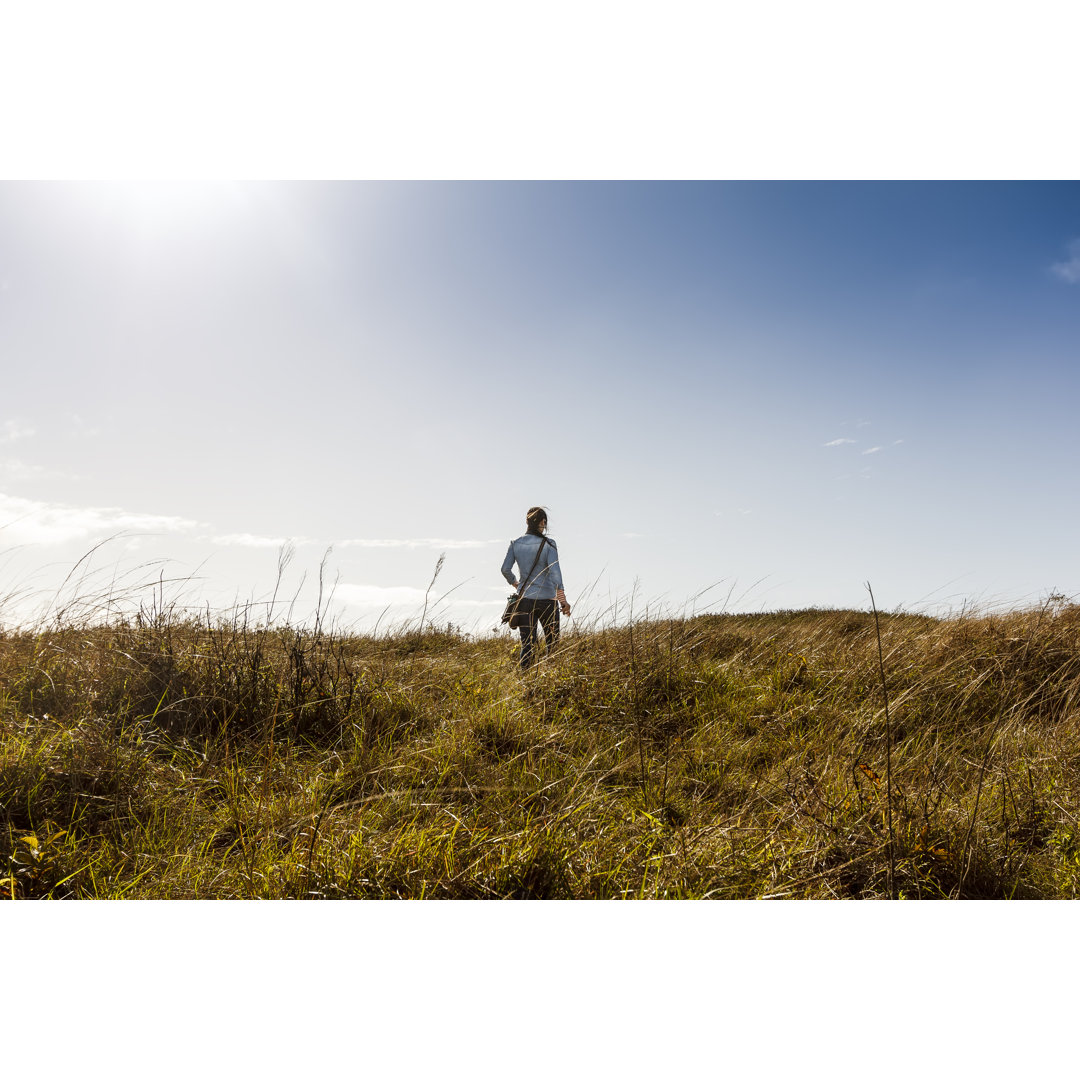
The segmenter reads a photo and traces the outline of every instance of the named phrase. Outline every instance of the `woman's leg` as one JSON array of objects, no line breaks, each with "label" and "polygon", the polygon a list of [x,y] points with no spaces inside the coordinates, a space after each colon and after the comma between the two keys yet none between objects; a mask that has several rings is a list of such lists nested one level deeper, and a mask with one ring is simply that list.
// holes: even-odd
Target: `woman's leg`
[{"label": "woman's leg", "polygon": [[519,611],[525,614],[526,606],[528,610],[528,621],[527,625],[520,627],[519,631],[521,643],[520,668],[526,670],[530,665],[537,642],[537,621],[534,601],[522,600],[519,605]]},{"label": "woman's leg", "polygon": [[546,652],[549,656],[558,642],[560,630],[558,605],[555,599],[536,601],[537,610],[536,615],[543,629],[546,648]]}]

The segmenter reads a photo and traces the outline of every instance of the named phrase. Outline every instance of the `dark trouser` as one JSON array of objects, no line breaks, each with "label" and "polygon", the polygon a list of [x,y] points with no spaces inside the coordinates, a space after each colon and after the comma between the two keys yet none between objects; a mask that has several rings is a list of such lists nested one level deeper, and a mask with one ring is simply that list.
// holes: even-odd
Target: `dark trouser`
[{"label": "dark trouser", "polygon": [[556,599],[525,599],[520,602],[519,611],[524,613],[527,607],[529,614],[529,622],[527,626],[519,628],[521,640],[521,650],[520,665],[522,669],[527,669],[532,662],[534,646],[538,649],[537,638],[537,626],[542,627],[548,655],[557,643],[560,631],[559,622],[559,613]]}]

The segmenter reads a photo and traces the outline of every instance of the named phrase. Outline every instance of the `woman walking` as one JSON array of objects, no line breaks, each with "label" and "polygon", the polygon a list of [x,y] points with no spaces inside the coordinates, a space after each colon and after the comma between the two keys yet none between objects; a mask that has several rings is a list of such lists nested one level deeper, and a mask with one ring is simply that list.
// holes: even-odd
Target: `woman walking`
[{"label": "woman walking", "polygon": [[[564,592],[557,547],[553,539],[546,536],[547,516],[542,506],[528,509],[526,520],[527,532],[510,543],[501,568],[502,575],[519,594],[518,613],[528,616],[526,623],[519,627],[521,639],[520,667],[523,671],[528,668],[538,647],[537,626],[543,628],[546,650],[549,655],[559,638],[559,611],[570,617],[571,609]],[[512,570],[516,561],[520,578],[515,578]]]}]

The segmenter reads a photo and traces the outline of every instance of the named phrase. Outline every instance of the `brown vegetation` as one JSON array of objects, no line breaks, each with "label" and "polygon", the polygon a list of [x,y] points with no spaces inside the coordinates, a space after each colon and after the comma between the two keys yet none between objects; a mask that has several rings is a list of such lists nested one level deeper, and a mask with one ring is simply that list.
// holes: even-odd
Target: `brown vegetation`
[{"label": "brown vegetation", "polygon": [[199,623],[158,612],[113,626],[75,626],[0,635],[0,897],[318,897],[545,898],[660,897],[888,897],[891,854],[897,895],[908,898],[1073,898],[1080,882],[1080,609],[1053,598],[1036,611],[941,620],[915,615],[881,615],[880,630],[893,745],[888,749],[875,622],[869,612],[816,610],[637,622],[633,627],[566,633],[559,653],[522,678],[507,637],[471,641],[447,630],[367,637],[250,625],[243,617]]}]

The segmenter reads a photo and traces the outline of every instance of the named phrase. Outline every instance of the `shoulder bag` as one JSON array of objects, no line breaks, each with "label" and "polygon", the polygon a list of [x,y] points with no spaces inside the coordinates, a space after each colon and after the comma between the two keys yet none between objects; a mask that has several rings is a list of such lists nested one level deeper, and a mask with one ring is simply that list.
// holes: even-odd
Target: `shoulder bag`
[{"label": "shoulder bag", "polygon": [[508,598],[507,603],[501,618],[503,624],[509,624],[511,629],[518,629],[528,625],[529,611],[519,611],[519,605],[539,560],[542,551],[547,541],[547,537],[541,537],[541,543],[528,573],[523,580],[518,592]]}]

